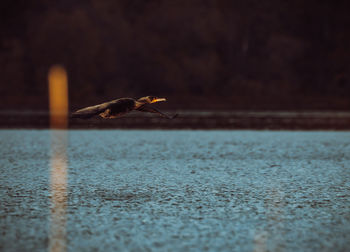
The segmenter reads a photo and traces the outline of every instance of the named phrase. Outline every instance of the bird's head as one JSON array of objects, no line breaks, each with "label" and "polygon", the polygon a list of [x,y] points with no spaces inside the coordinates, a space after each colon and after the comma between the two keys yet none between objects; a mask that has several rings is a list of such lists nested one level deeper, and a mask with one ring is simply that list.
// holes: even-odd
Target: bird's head
[{"label": "bird's head", "polygon": [[143,97],[137,100],[140,103],[147,104],[147,103],[149,104],[163,101],[167,101],[166,100],[165,98],[160,98],[153,96],[145,96],[147,97]]}]

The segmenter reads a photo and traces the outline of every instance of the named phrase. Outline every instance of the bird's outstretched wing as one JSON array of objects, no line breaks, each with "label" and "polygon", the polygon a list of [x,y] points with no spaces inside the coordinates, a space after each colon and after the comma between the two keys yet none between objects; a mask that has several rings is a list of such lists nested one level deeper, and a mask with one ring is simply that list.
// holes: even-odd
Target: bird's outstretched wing
[{"label": "bird's outstretched wing", "polygon": [[78,110],[70,115],[73,118],[81,118],[85,119],[90,118],[103,112],[111,106],[112,102],[107,102],[105,103],[100,104],[92,106],[91,106]]},{"label": "bird's outstretched wing", "polygon": [[76,111],[77,112],[72,113],[71,117],[76,118],[88,119],[94,116],[102,113],[107,112],[106,118],[114,118],[121,115],[131,111],[134,108],[135,102],[132,98],[119,98],[121,99],[114,100],[97,105],[84,108]]},{"label": "bird's outstretched wing", "polygon": [[179,114],[172,115],[174,116],[169,116],[165,114],[153,107],[148,105],[144,105],[140,107],[136,109],[136,110],[144,112],[156,113],[168,119],[173,119],[177,117],[178,115]]}]

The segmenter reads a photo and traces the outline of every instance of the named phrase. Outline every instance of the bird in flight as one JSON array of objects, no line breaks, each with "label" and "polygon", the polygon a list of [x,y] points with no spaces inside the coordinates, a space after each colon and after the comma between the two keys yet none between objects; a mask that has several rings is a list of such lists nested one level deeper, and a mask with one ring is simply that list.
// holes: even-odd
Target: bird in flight
[{"label": "bird in flight", "polygon": [[120,117],[127,113],[128,113],[134,110],[144,112],[156,113],[163,117],[169,119],[173,119],[178,115],[176,114],[173,116],[169,116],[161,112],[153,107],[148,104],[150,104],[167,100],[164,98],[160,98],[153,96],[147,96],[136,100],[132,98],[122,98],[114,100],[100,104],[80,109],[71,114],[73,118],[78,118],[87,119],[92,117],[98,115],[103,118],[110,119]]}]

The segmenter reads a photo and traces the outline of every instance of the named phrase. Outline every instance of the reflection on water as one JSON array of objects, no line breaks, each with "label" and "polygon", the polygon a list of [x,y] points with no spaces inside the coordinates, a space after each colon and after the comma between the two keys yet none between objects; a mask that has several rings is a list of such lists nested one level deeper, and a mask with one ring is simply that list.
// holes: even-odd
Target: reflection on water
[{"label": "reflection on water", "polygon": [[256,232],[254,236],[253,242],[254,244],[254,248],[253,252],[257,252],[268,251],[267,246],[268,233],[266,231],[262,231],[260,232]]},{"label": "reflection on water", "polygon": [[50,175],[51,181],[51,212],[50,235],[49,251],[53,252],[57,252],[66,251],[66,219],[67,197],[67,157],[66,152],[67,136],[67,132],[64,130],[54,130],[51,134],[51,171]]},{"label": "reflection on water", "polygon": [[270,189],[266,190],[266,195],[264,201],[264,213],[266,217],[267,226],[263,227],[257,227],[254,236],[253,241],[254,247],[253,252],[269,251],[279,251],[283,250],[285,243],[282,238],[284,231],[284,218],[286,214],[284,211],[284,196],[278,185],[275,185],[273,181],[269,180]]}]

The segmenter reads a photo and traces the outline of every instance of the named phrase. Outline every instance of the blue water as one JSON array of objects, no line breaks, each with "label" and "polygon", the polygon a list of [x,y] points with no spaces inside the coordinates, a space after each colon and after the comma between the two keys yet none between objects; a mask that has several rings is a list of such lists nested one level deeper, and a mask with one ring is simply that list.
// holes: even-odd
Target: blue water
[{"label": "blue water", "polygon": [[[58,238],[68,251],[247,251],[345,251],[350,249],[350,132],[221,131],[93,130],[53,131],[43,130],[0,130],[0,197],[0,251],[47,251],[53,236],[53,216],[59,212],[53,203],[55,189],[63,194],[64,216],[61,220],[64,236]],[[67,182],[63,191],[52,186],[52,160],[54,155],[63,160],[63,166],[67,167]]]}]

